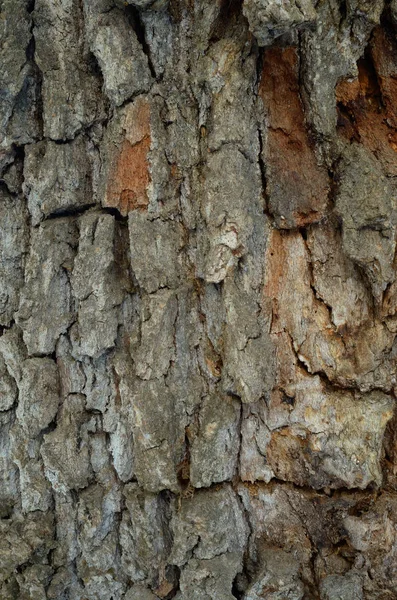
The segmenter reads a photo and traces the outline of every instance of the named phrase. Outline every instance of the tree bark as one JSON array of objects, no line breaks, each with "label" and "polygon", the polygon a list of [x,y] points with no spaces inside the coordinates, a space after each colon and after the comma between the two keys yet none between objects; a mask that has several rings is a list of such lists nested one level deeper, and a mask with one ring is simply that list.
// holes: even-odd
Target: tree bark
[{"label": "tree bark", "polygon": [[397,2],[390,0],[0,0],[0,173],[0,599],[5,600],[168,600],[304,600],[387,600],[397,597],[397,446],[395,406],[397,309],[396,250],[397,204]]}]

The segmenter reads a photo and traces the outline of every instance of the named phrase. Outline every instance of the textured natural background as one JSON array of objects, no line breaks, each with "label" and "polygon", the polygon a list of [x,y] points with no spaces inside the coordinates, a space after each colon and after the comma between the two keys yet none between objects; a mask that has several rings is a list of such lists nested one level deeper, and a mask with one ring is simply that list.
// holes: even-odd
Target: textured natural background
[{"label": "textured natural background", "polygon": [[397,440],[395,408],[397,381],[397,281],[396,276],[397,180],[397,1],[371,0],[0,0],[0,600],[233,600],[392,600],[397,598]]}]

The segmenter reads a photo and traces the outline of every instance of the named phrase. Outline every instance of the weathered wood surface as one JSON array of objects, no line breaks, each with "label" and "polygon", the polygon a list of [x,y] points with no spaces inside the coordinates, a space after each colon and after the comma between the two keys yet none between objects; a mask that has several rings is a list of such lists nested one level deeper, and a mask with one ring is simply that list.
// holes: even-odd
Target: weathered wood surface
[{"label": "weathered wood surface", "polygon": [[395,0],[64,0],[4,0],[0,1],[0,600],[233,600],[391,600],[397,597],[397,444],[395,402],[397,379],[397,289],[396,266],[397,192],[397,4]]}]

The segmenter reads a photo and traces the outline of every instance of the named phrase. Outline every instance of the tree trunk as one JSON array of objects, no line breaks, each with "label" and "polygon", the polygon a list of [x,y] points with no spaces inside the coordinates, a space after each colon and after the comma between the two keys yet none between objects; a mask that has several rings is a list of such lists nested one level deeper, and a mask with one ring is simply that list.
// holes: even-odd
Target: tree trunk
[{"label": "tree trunk", "polygon": [[397,598],[397,441],[394,412],[396,381],[397,286],[395,257],[397,217],[397,0],[74,0],[1,0],[0,303],[0,598],[27,600],[233,600],[364,600]]}]

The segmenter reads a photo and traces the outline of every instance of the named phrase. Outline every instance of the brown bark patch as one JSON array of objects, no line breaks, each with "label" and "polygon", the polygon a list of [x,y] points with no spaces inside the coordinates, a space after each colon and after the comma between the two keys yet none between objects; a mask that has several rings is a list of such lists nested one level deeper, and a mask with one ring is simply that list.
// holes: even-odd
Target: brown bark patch
[{"label": "brown bark patch", "polygon": [[[293,434],[290,427],[285,428],[274,432],[267,448],[267,457],[268,463],[278,476],[282,479],[288,479],[290,474],[286,471],[295,467],[298,471],[297,477],[299,478],[299,466],[296,461],[300,461],[304,447],[307,445],[307,441]],[[299,484],[304,485],[303,480]]]},{"label": "brown bark patch", "polygon": [[148,102],[142,99],[137,99],[127,112],[125,122],[125,137],[116,156],[109,174],[107,188],[104,205],[118,209],[122,215],[127,215],[130,211],[140,209],[147,209],[148,199],[147,189],[150,182],[150,176],[148,156],[151,142],[150,119],[150,108]]},{"label": "brown bark patch", "polygon": [[363,58],[358,61],[358,78],[353,80],[341,80],[336,87],[336,98],[338,110],[338,127],[340,134],[351,141],[355,140],[371,150],[382,163],[386,173],[390,175],[397,175],[397,44],[393,36],[386,30],[382,28],[377,28],[374,33],[370,47]]},{"label": "brown bark patch", "polygon": [[266,169],[267,191],[269,198],[269,209],[275,217],[277,226],[286,228],[303,226],[321,219],[326,209],[329,187],[328,175],[326,169],[318,165],[313,146],[306,127],[303,106],[300,99],[298,58],[295,48],[276,48],[266,50],[260,86],[260,94],[267,112],[268,122],[268,130],[266,144],[264,149]]}]

